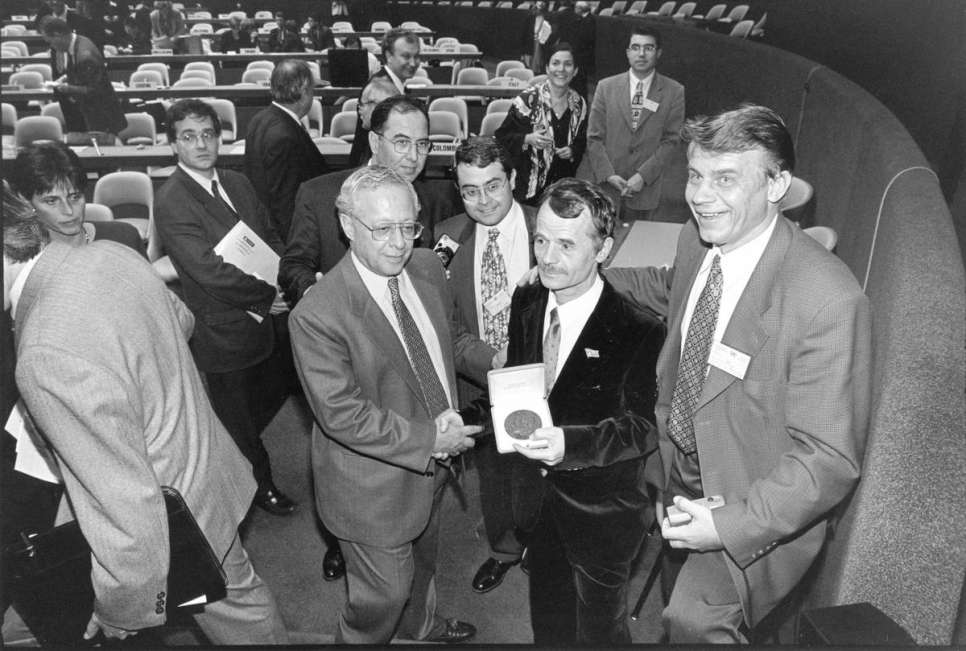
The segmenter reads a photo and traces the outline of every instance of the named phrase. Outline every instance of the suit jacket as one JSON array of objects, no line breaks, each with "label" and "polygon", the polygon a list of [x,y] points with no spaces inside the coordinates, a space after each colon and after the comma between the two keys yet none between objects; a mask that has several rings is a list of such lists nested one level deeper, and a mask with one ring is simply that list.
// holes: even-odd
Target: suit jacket
[{"label": "suit jacket", "polygon": [[229,30],[221,34],[219,41],[219,48],[221,52],[237,52],[244,48],[251,48],[255,47],[252,38],[250,30],[244,28],[239,31],[237,38],[233,31]]},{"label": "suit jacket", "polygon": [[[344,255],[348,248],[348,242],[342,233],[335,204],[342,184],[356,169],[348,169],[329,173],[307,181],[300,186],[296,197],[289,237],[280,265],[279,281],[290,303],[300,300],[305,291],[314,284],[316,272],[327,273]],[[454,214],[454,185],[448,180],[417,180],[413,184],[420,203],[419,219],[425,230],[416,245],[430,248],[434,242],[432,238],[434,225]]]},{"label": "suit jacket", "polygon": [[[480,338],[474,263],[476,222],[465,213],[461,213],[435,226],[434,243],[445,234],[460,244],[448,267],[450,285],[455,307],[463,326],[472,336]],[[496,354],[496,350],[486,345],[485,354],[471,362],[471,368],[476,370],[472,375],[461,375],[458,382],[460,405],[464,405],[479,397],[486,386],[486,372],[492,368],[492,357]],[[528,234],[532,234],[536,218],[537,208],[521,204],[524,214]],[[508,289],[512,295],[516,280],[508,278]],[[535,263],[531,247],[528,246],[531,266]]]},{"label": "suit jacket", "polygon": [[[751,357],[742,380],[712,365],[695,408],[694,422],[704,495],[723,495],[726,505],[714,511],[714,523],[725,547],[724,555],[750,626],[758,622],[796,585],[822,548],[831,511],[848,495],[858,480],[868,426],[871,372],[869,303],[847,266],[780,215],[771,238],[727,326],[721,342]],[[707,251],[691,221],[681,233],[673,269],[646,269],[644,274],[612,269],[606,276],[644,304],[667,305],[669,335],[658,365],[659,400],[656,408],[667,473],[674,453],[666,428],[680,358],[682,321],[688,294]]]},{"label": "suit jacket", "polygon": [[[195,315],[196,325],[191,345],[200,369],[205,372],[226,372],[250,367],[270,356],[274,343],[274,331],[269,312],[276,295],[275,279],[260,280],[243,272],[214,253],[214,247],[239,220],[220,202],[178,167],[155,195],[154,209],[157,231],[182,283],[185,301]],[[281,253],[282,245],[270,223],[267,211],[258,200],[254,188],[244,176],[236,172],[218,169],[219,177],[240,218],[277,252]],[[264,317],[260,324],[248,312]]]},{"label": "suit jacket", "polygon": [[284,110],[273,104],[257,113],[248,124],[245,142],[245,174],[255,188],[259,201],[268,208],[277,232],[284,242],[287,238],[298,188],[303,182],[328,172],[328,167],[324,158],[306,130],[296,123]]},{"label": "suit jacket", "polygon": [[642,189],[634,195],[623,199],[623,203],[632,209],[647,210],[655,208],[659,202],[664,169],[680,139],[685,113],[685,91],[681,84],[656,72],[647,97],[658,105],[656,112],[644,108],[637,129],[631,130],[630,72],[623,72],[600,81],[596,89],[589,117],[587,153],[585,159],[587,166],[582,166],[579,176],[597,183],[605,184],[608,177],[615,174],[627,179],[639,172],[644,181]]},{"label": "suit jacket", "polygon": [[[312,452],[317,508],[327,528],[337,537],[371,545],[396,546],[414,540],[428,524],[433,498],[432,455],[435,439],[434,415],[427,412],[418,381],[403,346],[388,320],[370,295],[348,254],[298,303],[289,320],[296,366],[314,416]],[[463,347],[479,344],[460,330],[453,317],[444,272],[438,258],[429,250],[415,249],[406,270],[435,329],[444,358],[446,382],[452,395],[456,397],[454,351],[459,360]]]},{"label": "suit jacket", "polygon": [[[556,520],[569,524],[560,534],[568,539],[567,531],[581,532],[567,543],[569,552],[579,549],[593,556],[593,548],[607,543],[623,549],[640,544],[640,540],[622,540],[621,532],[641,529],[649,502],[645,485],[647,479],[657,487],[662,477],[657,451],[657,429],[653,422],[656,391],[655,368],[666,331],[656,314],[637,307],[620,295],[605,281],[603,292],[561,370],[547,399],[554,425],[563,429],[565,438],[564,461],[551,468],[536,463],[514,464],[514,514],[520,527],[533,523],[544,497],[550,495]],[[507,367],[543,362],[544,319],[549,293],[541,284],[517,288],[511,306]],[[538,470],[547,468],[548,472],[544,481]],[[587,531],[599,531],[598,535],[587,537]]]},{"label": "suit jacket", "polygon": [[79,248],[51,242],[28,275],[16,314],[17,381],[29,410],[51,444],[60,465],[71,506],[93,552],[92,571],[97,613],[106,623],[130,630],[164,624],[169,558],[167,522],[160,486],[168,484],[181,492],[218,558],[224,559],[256,490],[250,467],[213,412],[187,344],[194,320],[184,304],[168,290],[146,261],[126,247],[112,242],[96,242]]},{"label": "suit jacket", "polygon": [[55,95],[61,104],[68,131],[102,131],[116,134],[126,127],[127,121],[109,78],[106,65],[99,49],[91,40],[78,34],[73,45],[68,52],[68,65],[64,68],[59,54],[51,49],[51,63],[55,78],[66,74],[66,82],[69,86],[66,91],[56,91]]}]

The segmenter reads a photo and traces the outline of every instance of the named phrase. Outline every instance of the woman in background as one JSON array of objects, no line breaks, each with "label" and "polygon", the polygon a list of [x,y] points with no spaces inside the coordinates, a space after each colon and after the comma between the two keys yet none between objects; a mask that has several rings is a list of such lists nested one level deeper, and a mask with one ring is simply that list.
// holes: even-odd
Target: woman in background
[{"label": "woman in background", "polygon": [[173,8],[171,0],[157,0],[154,4],[155,9],[150,13],[151,29],[151,39],[153,48],[173,49],[174,43],[174,38],[187,33],[184,18],[181,13]]}]

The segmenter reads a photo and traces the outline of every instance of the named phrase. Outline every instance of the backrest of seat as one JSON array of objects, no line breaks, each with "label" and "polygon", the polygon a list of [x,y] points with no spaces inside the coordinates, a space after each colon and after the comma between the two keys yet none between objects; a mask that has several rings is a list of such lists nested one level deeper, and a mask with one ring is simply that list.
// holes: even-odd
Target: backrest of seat
[{"label": "backrest of seat", "polygon": [[460,119],[458,115],[449,111],[429,111],[429,134],[430,140],[437,141],[446,141],[457,140],[462,137],[462,132],[460,126]]},{"label": "backrest of seat", "polygon": [[14,127],[14,137],[17,147],[24,146],[36,141],[47,140],[59,141],[63,140],[63,129],[60,121],[56,117],[38,115],[22,117],[16,123]]},{"label": "backrest of seat", "polygon": [[495,111],[485,114],[481,122],[480,135],[485,136],[493,136],[498,128],[502,125],[507,116],[506,112]]},{"label": "backrest of seat", "polygon": [[501,98],[497,99],[491,100],[487,106],[486,112],[487,114],[495,112],[508,112],[512,104],[513,100],[508,98]]},{"label": "backrest of seat", "polygon": [[484,68],[478,68],[472,67],[470,68],[464,68],[459,70],[456,81],[457,85],[486,85],[489,80],[489,76],[487,72]]},{"label": "backrest of seat", "polygon": [[44,79],[41,73],[34,71],[22,71],[11,74],[8,82],[9,84],[19,86],[25,89],[36,89],[43,88],[44,84]]},{"label": "backrest of seat", "polygon": [[738,22],[732,29],[729,35],[734,37],[747,38],[755,22],[751,20],[744,20]]},{"label": "backrest of seat", "polygon": [[354,136],[358,117],[356,112],[347,112],[343,111],[334,115],[330,127],[330,136],[346,139],[346,136]]}]

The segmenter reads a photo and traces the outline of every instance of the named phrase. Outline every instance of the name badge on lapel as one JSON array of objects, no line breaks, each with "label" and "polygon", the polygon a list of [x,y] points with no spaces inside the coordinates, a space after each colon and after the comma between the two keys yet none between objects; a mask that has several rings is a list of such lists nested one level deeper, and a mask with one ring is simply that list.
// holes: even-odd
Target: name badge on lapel
[{"label": "name badge on lapel", "polygon": [[709,364],[718,368],[727,373],[740,379],[744,379],[750,360],[750,356],[720,342],[718,342],[713,345],[709,355]]},{"label": "name badge on lapel", "polygon": [[585,354],[587,358],[600,358],[599,351],[589,348],[585,348]]},{"label": "name badge on lapel", "polygon": [[644,98],[642,105],[643,108],[648,110],[652,112],[657,112],[659,107],[659,103],[647,98]]}]

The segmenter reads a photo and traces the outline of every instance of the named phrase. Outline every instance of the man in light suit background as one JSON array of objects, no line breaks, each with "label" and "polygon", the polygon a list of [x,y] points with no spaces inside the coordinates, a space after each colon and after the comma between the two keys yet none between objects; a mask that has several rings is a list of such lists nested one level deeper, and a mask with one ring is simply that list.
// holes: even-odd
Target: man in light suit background
[{"label": "man in light suit background", "polygon": [[651,499],[662,479],[657,449],[657,431],[654,423],[655,367],[664,339],[664,326],[656,315],[621,296],[599,275],[598,268],[611,252],[616,213],[614,203],[595,185],[575,179],[562,179],[545,191],[532,240],[541,283],[518,288],[514,294],[510,315],[507,367],[543,362],[553,427],[539,428],[529,438],[547,446],[532,449],[514,445],[519,453],[539,463],[514,465],[514,511],[521,522],[534,518],[528,549],[530,569],[530,610],[535,644],[555,646],[629,644],[631,640],[627,620],[627,590],[632,562],[644,538]]},{"label": "man in light suit background", "polygon": [[[505,358],[510,300],[516,284],[532,265],[530,238],[537,209],[517,203],[513,198],[514,170],[512,156],[492,136],[471,137],[457,149],[455,156],[457,183],[466,211],[437,225],[434,237],[438,247],[457,246],[448,267],[456,308],[466,330],[489,345],[490,356],[498,354]],[[473,457],[480,472],[480,497],[490,556],[473,577],[472,586],[475,591],[485,593],[499,585],[510,568],[520,562],[525,545],[513,522],[509,465],[497,452],[492,437],[486,437],[474,448]],[[467,405],[482,395],[486,380],[485,374],[481,377],[459,377],[459,405]]]},{"label": "man in light suit background", "polygon": [[96,601],[84,636],[92,638],[100,631],[110,638],[124,638],[140,630],[165,624],[168,612],[169,533],[161,486],[171,486],[181,493],[227,575],[227,598],[206,606],[195,618],[212,643],[220,644],[285,644],[288,638],[273,596],[255,572],[236,532],[247,511],[256,487],[249,466],[217,418],[207,398],[187,342],[195,322],[191,312],[166,287],[143,258],[125,246],[105,241],[75,248],[59,241],[43,246],[47,238],[35,216],[19,210],[5,198],[3,216],[4,308],[11,307],[16,323],[17,381],[27,408],[55,454],[72,511],[92,550],[92,580]]},{"label": "man in light suit background", "polygon": [[596,89],[589,117],[587,153],[578,175],[600,184],[619,204],[621,221],[645,220],[659,204],[664,171],[680,139],[679,134],[685,116],[685,91],[681,84],[657,72],[656,68],[662,52],[660,33],[648,27],[635,27],[626,52],[630,67],[628,72],[601,79]]},{"label": "man in light suit background", "polygon": [[[695,219],[683,229],[672,269],[608,270],[607,278],[641,302],[667,315],[669,335],[658,364],[658,420],[667,484],[664,501],[685,511],[688,522],[674,527],[664,518],[661,532],[672,548],[688,551],[663,615],[670,643],[738,643],[795,588],[822,548],[834,510],[848,496],[859,478],[869,418],[871,370],[871,333],[868,301],[847,266],[781,215],[778,204],[788,188],[794,164],[793,140],[779,115],[766,107],[748,105],[718,115],[690,120],[682,133],[688,145],[689,179],[685,194]],[[692,501],[701,496],[723,496],[724,505],[713,510]]]},{"label": "man in light suit background", "polygon": [[272,479],[270,459],[259,435],[284,401],[291,361],[288,342],[279,335],[273,316],[284,317],[288,307],[273,279],[263,279],[249,275],[214,252],[214,248],[240,220],[250,227],[268,246],[280,253],[282,244],[271,225],[267,210],[258,200],[254,188],[243,174],[216,168],[221,130],[216,112],[204,101],[189,99],[176,101],[167,111],[168,135],[179,164],[176,170],[156,194],[154,208],[158,233],[180,279],[186,303],[196,317],[196,326],[190,342],[199,369],[206,374],[209,393],[214,409],[242,452],[251,462],[258,486],[254,504],[275,515],[292,514],[296,504],[279,490]]},{"label": "man in light suit background", "polygon": [[451,471],[439,462],[473,447],[472,435],[481,429],[464,425],[456,410],[455,358],[474,357],[463,348],[486,346],[451,325],[452,304],[441,263],[431,251],[412,247],[421,232],[416,195],[409,182],[390,168],[371,166],[358,169],[345,180],[337,201],[340,223],[350,242],[349,253],[302,298],[291,316],[291,329],[297,369],[315,418],[312,451],[317,506],[325,527],[338,537],[346,565],[348,600],[339,619],[336,643],[386,644],[394,636],[428,642],[461,642],[473,637],[476,628],[462,621],[441,619],[436,612],[435,573],[439,501]]},{"label": "man in light suit background", "polygon": [[314,82],[311,70],[305,62],[297,59],[286,59],[276,65],[270,78],[272,104],[256,114],[248,124],[245,140],[245,174],[254,186],[260,202],[269,210],[275,230],[284,242],[287,238],[298,188],[303,182],[327,172],[328,168],[324,158],[300,121],[312,107]]}]

